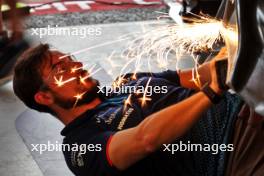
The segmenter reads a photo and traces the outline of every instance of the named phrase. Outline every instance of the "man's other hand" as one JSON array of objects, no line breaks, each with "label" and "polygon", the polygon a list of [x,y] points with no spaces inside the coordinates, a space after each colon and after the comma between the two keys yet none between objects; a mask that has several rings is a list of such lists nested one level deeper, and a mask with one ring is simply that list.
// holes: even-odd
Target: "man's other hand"
[{"label": "man's other hand", "polygon": [[[223,61],[227,61],[227,55],[226,48],[223,48],[215,58],[211,61],[210,62],[210,74],[211,78],[210,87],[217,93],[221,94],[224,90],[221,88],[219,78],[220,76],[226,76],[226,74],[222,75],[220,75],[220,72],[217,72],[217,69],[222,69],[227,70],[223,68],[216,68],[220,66],[220,64],[219,63]],[[224,82],[223,84],[225,84]]]}]

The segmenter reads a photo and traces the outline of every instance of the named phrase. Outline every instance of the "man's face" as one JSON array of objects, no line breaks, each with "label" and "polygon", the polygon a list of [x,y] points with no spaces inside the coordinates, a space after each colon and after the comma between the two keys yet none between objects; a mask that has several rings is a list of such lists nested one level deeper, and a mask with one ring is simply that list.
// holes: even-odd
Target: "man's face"
[{"label": "man's face", "polygon": [[[47,86],[50,93],[51,93],[54,99],[55,103],[65,109],[74,108],[72,107],[84,104],[88,103],[97,98],[98,81],[90,77],[88,72],[81,67],[83,67],[82,63],[74,60],[69,56],[68,57],[60,58],[63,54],[57,51],[52,51],[51,56],[48,61],[44,64],[42,74],[43,81],[46,88]],[[74,103],[78,102],[78,104]]]}]

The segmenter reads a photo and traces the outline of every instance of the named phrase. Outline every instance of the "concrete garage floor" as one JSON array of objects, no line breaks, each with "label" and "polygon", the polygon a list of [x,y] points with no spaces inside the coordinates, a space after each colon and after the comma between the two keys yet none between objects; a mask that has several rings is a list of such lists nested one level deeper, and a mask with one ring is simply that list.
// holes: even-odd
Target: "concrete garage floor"
[{"label": "concrete garage floor", "polygon": [[[12,82],[0,87],[0,176],[39,176],[43,175],[40,170],[15,128],[15,121],[19,114],[25,111],[26,107],[14,96],[12,88]],[[59,49],[67,53],[79,50],[87,47],[91,47],[106,42],[115,40],[119,37],[128,33],[137,32],[141,30],[152,29],[157,26],[164,25],[168,22],[165,21],[149,21],[145,22],[120,23],[91,26],[78,26],[78,28],[89,27],[100,27],[102,30],[102,35],[95,37],[88,37],[84,39],[77,36],[46,36],[41,39],[37,36],[32,35],[32,30],[27,31],[27,36],[32,39],[35,44],[41,42],[45,43],[47,42]],[[78,58],[82,58],[90,64],[94,63],[98,63],[106,70],[111,70],[110,66],[103,60],[110,55],[115,48],[118,54],[125,46],[125,42],[121,42],[94,49],[79,55]],[[114,61],[121,66],[124,65],[124,61],[120,60],[117,56]],[[114,70],[113,78],[118,72]]]},{"label": "concrete garage floor", "polygon": [[24,111],[25,111],[26,107],[15,97],[13,93],[12,85],[13,84],[9,83],[0,87],[0,176],[41,176],[42,174],[39,169],[32,157],[15,128],[15,121],[18,115]]}]

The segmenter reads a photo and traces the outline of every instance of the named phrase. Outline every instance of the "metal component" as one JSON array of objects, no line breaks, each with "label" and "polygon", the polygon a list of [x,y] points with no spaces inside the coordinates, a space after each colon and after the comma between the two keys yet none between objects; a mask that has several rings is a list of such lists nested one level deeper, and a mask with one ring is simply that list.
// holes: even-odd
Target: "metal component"
[{"label": "metal component", "polygon": [[235,34],[232,38],[237,38],[237,41],[232,40],[231,36],[226,35],[224,36],[226,43],[227,48],[229,55],[228,57],[229,61],[227,81],[228,85],[242,97],[250,106],[254,108],[257,113],[264,115],[264,84],[262,80],[264,73],[264,42],[263,38],[264,30],[264,2],[261,0],[237,0],[235,1],[231,0],[227,0],[224,18],[225,27],[227,30],[231,29]]}]

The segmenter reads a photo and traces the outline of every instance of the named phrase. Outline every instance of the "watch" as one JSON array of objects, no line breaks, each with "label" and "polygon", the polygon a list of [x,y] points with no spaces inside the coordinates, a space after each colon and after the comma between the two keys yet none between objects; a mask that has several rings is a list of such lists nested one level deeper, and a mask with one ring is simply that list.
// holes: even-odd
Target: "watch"
[{"label": "watch", "polygon": [[218,104],[221,100],[222,97],[218,94],[210,87],[208,81],[201,89],[201,90],[210,100],[213,104]]}]

